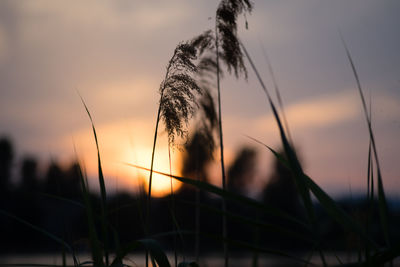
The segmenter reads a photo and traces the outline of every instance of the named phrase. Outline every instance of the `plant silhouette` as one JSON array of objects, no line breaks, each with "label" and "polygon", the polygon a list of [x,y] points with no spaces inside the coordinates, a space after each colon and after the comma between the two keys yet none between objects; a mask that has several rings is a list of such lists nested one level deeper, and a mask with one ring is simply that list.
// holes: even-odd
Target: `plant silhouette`
[{"label": "plant silhouette", "polygon": [[11,170],[14,157],[14,150],[12,144],[10,140],[4,137],[0,139],[0,191],[2,194],[9,189],[9,184],[11,176]]},{"label": "plant silhouette", "polygon": [[253,179],[255,174],[256,160],[257,153],[253,148],[247,147],[243,147],[237,154],[233,162],[228,171],[228,190],[240,194],[246,194],[246,190],[251,183]]}]

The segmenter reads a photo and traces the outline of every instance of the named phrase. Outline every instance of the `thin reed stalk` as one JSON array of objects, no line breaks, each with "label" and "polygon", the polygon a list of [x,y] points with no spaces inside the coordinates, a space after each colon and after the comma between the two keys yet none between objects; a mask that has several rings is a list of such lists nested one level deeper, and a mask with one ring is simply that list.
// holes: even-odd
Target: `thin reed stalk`
[{"label": "thin reed stalk", "polygon": [[[219,53],[218,34],[217,21],[216,19],[215,30],[215,36],[216,62],[217,72],[216,70],[217,84],[217,89],[218,95],[217,99],[218,103],[218,120],[219,130],[220,152],[220,160],[222,180],[222,189],[226,191],[226,179],[224,159],[223,133],[222,126],[222,110],[221,105],[220,72]],[[228,234],[227,231],[227,226],[226,215],[224,214],[222,219],[222,235],[224,240],[227,239]],[[228,251],[228,244],[225,242],[223,242],[224,260],[224,266],[227,267],[229,262]],[[226,214],[226,204],[225,197],[222,197],[222,211]]]},{"label": "thin reed stalk", "polygon": [[[162,108],[161,104],[163,99],[165,89],[164,82],[163,84],[160,97],[160,103],[158,107],[154,136],[152,151],[150,170],[149,178],[148,195],[147,201],[146,216],[146,234],[148,234],[148,225],[150,221],[150,215],[151,197],[152,179],[154,163],[155,151],[157,140],[159,123],[161,118],[161,112]],[[170,61],[168,65],[164,80],[165,81],[168,77],[172,62]],[[173,56],[174,57],[176,53],[176,49]]]},{"label": "thin reed stalk", "polygon": [[[171,210],[171,214],[173,221],[176,221],[176,218],[175,213],[176,215],[175,199],[173,185],[172,170],[171,153],[170,149],[171,151],[170,145],[168,145],[168,156],[169,162],[170,182],[170,194]],[[179,266],[178,265],[177,243],[177,237],[178,236],[174,235],[174,261],[175,267]],[[174,231],[178,232],[178,228],[176,224],[174,222],[173,227],[173,231]]]}]

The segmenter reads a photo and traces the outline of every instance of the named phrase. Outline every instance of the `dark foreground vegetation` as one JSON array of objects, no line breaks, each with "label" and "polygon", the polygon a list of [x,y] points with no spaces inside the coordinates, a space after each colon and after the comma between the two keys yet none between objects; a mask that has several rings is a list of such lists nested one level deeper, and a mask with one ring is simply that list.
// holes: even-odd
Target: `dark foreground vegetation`
[{"label": "dark foreground vegetation", "polygon": [[[28,157],[18,160],[14,155],[12,143],[3,137],[0,141],[0,165],[1,199],[0,206],[2,210],[51,233],[69,243],[76,252],[90,252],[86,211],[83,201],[80,180],[81,171],[78,163],[73,163],[65,169],[55,162],[50,163],[43,175],[38,170],[38,161],[33,157]],[[257,244],[261,247],[284,251],[303,252],[312,249],[313,243],[308,229],[242,204],[232,201],[228,205],[228,226],[229,238],[238,242],[233,242],[229,249],[235,252],[252,252],[251,248],[245,246],[257,240]],[[174,194],[176,220],[184,234],[178,242],[179,251],[188,255],[195,255],[196,235],[194,231],[198,222],[200,230],[199,251],[203,255],[222,250],[221,241],[222,224],[221,217],[221,199],[205,192],[200,193],[200,212],[196,216],[196,195],[198,191],[193,186],[185,185]],[[146,194],[136,194],[121,193],[108,198],[109,219],[119,237],[121,243],[125,243],[145,237],[145,224]],[[9,217],[0,216],[0,250],[2,254],[50,252],[59,252],[63,247],[55,245],[53,240],[23,223]],[[268,204],[300,220],[306,220],[306,215],[289,170],[278,161],[275,161],[273,174],[263,191],[260,202]],[[317,215],[324,250],[337,251],[356,251],[360,241],[355,234],[350,233],[326,214],[320,206],[316,204]],[[372,217],[370,228],[374,239],[384,244],[384,237],[380,230],[378,202],[371,206],[365,196],[349,196],[349,198],[338,202],[340,207],[362,225]],[[244,195],[251,180],[247,179],[254,172],[256,151],[250,148],[244,148],[237,154],[236,159],[228,170],[228,183],[230,191]],[[152,215],[155,219],[150,222],[151,231],[155,237],[159,233],[167,233],[174,229],[171,206],[171,195],[163,198],[152,199]],[[400,213],[398,209],[390,211],[388,218],[392,230],[390,239],[394,242],[400,240]],[[164,237],[156,237],[166,251],[174,247],[174,238],[170,236]],[[101,201],[99,194],[91,193],[90,197],[96,212],[100,214]],[[21,162],[20,168],[16,170],[16,182],[11,180],[11,174],[17,162]],[[190,166],[189,158],[185,158],[186,166]],[[257,227],[249,227],[249,223],[254,223]],[[116,246],[111,243],[113,251]]]}]

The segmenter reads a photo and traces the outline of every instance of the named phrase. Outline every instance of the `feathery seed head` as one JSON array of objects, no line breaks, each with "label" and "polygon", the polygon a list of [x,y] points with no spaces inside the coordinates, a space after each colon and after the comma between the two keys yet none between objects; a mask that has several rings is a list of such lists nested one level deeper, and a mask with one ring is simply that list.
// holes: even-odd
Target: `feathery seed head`
[{"label": "feathery seed head", "polygon": [[244,64],[243,59],[243,54],[238,40],[237,33],[237,25],[236,21],[238,15],[246,12],[250,13],[252,9],[253,5],[250,1],[246,0],[222,0],[219,5],[216,15],[216,26],[221,43],[222,51],[222,58],[226,64],[229,72],[233,71],[237,78],[241,72],[245,75],[247,79],[247,71]]}]

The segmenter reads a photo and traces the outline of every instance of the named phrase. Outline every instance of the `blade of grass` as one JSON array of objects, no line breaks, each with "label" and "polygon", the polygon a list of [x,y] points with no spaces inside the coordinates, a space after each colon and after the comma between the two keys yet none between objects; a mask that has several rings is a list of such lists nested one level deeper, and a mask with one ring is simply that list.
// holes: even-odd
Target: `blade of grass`
[{"label": "blade of grass", "polygon": [[[373,168],[371,156],[371,140],[369,143],[368,151],[367,172],[367,201],[368,205],[367,210],[366,231],[367,234],[371,233],[370,232],[370,226],[372,223],[372,216],[374,207],[374,199],[373,182],[374,184],[373,177]],[[370,263],[371,250],[369,245],[367,243],[365,246],[365,255],[366,261],[368,266],[371,266]]]},{"label": "blade of grass", "polygon": [[304,175],[310,189],[321,204],[330,216],[334,219],[340,224],[346,228],[358,234],[362,238],[364,242],[368,243],[377,250],[377,245],[369,238],[365,232],[362,227],[361,227],[345,213],[342,209],[338,207],[334,200],[327,195],[308,175]]},{"label": "blade of grass", "polygon": [[91,124],[94,136],[96,146],[98,163],[98,172],[100,188],[101,198],[101,215],[102,233],[104,241],[104,250],[105,254],[106,266],[110,265],[109,264],[109,252],[108,237],[107,224],[108,226],[107,219],[108,214],[107,211],[107,203],[106,190],[104,178],[102,168],[99,148],[97,135],[93,120],[88,108],[82,97],[80,96],[82,102],[89,117]]},{"label": "blade of grass", "polygon": [[88,223],[89,237],[91,248],[92,259],[93,259],[95,265],[100,267],[104,266],[103,259],[103,254],[100,246],[100,242],[97,235],[93,209],[92,204],[90,200],[90,194],[88,190],[86,175],[85,177],[79,168],[79,175],[81,182],[82,193],[86,209],[86,215]]},{"label": "blade of grass", "polygon": [[286,136],[280,117],[269,93],[261,77],[250,56],[242,42],[239,42],[252,68],[255,73],[258,80],[262,88],[266,95],[271,108],[275,119],[278,126],[285,153],[287,155],[290,168],[295,176],[296,177],[295,182],[307,211],[309,218],[311,222],[315,221],[315,215],[313,206],[311,200],[310,194],[303,177],[303,172],[299,161]]},{"label": "blade of grass", "polygon": [[[304,173],[300,163],[294,150],[288,140],[280,118],[276,108],[268,91],[257,69],[245,47],[240,40],[240,44],[262,88],[266,95],[275,119],[279,129],[280,135],[284,150],[289,162],[290,168],[294,177],[294,181],[302,200],[307,212],[308,217],[311,224],[314,229],[318,229],[316,219],[315,211],[311,199],[310,191],[304,178]],[[327,266],[322,250],[319,250],[322,262],[324,266]],[[314,231],[313,234],[318,235],[318,231]]]},{"label": "blade of grass", "polygon": [[[304,173],[304,177],[310,189],[319,202],[329,215],[341,225],[347,229],[358,234],[362,238],[364,242],[369,244],[376,249],[379,247],[371,240],[360,226],[352,219],[337,205],[333,199],[328,196],[311,178]],[[271,148],[267,146],[267,147],[279,160],[283,164],[289,168],[289,164],[284,157]]]},{"label": "blade of grass", "polygon": [[347,58],[350,64],[354,77],[356,81],[357,87],[360,97],[365,117],[368,127],[369,134],[372,145],[373,153],[377,169],[378,189],[378,195],[379,209],[382,228],[385,240],[387,246],[390,247],[389,231],[388,220],[388,207],[383,185],[380,165],[374,136],[372,128],[371,121],[370,117],[369,117],[365,99],[361,85],[360,79],[353,60],[349,50],[343,37],[341,33],[339,32],[343,45],[345,49]]}]

